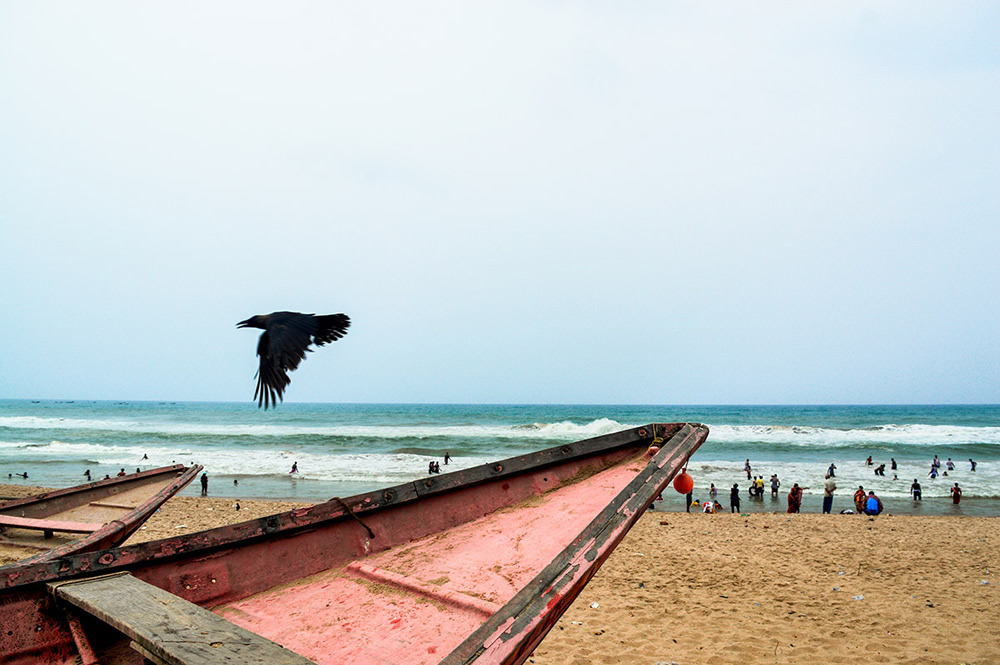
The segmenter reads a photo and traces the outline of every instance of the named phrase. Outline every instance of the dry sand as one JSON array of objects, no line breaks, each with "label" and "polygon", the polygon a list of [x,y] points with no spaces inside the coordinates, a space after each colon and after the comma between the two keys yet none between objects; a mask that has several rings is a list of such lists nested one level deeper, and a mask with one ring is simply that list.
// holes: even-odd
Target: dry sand
[{"label": "dry sand", "polygon": [[[651,511],[646,513],[528,661],[538,665],[612,663],[655,665],[829,663],[1000,664],[1000,517],[877,516],[800,514],[708,515]],[[303,504],[240,500],[241,511],[234,510],[235,500],[174,497],[129,542],[180,534],[278,512]]]}]

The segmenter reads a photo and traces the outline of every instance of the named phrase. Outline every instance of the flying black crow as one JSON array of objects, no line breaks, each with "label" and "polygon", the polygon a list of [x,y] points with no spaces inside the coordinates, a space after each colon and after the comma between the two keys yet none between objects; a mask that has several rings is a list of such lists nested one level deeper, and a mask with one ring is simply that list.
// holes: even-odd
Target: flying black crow
[{"label": "flying black crow", "polygon": [[265,330],[259,339],[257,351],[260,361],[254,397],[265,410],[270,406],[276,406],[278,401],[283,399],[283,391],[290,382],[288,372],[296,369],[305,356],[306,351],[311,351],[310,344],[322,345],[338,340],[346,334],[351,321],[346,314],[319,315],[283,311],[264,315],[257,315],[238,323],[237,328],[252,327]]}]

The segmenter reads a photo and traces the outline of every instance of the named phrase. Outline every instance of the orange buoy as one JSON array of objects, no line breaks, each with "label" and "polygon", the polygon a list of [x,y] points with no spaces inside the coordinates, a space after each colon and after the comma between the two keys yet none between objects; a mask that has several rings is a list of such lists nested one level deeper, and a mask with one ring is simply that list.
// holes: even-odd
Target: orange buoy
[{"label": "orange buoy", "polygon": [[694,485],[693,477],[684,470],[674,478],[673,484],[676,491],[682,494],[687,494],[692,492]]}]

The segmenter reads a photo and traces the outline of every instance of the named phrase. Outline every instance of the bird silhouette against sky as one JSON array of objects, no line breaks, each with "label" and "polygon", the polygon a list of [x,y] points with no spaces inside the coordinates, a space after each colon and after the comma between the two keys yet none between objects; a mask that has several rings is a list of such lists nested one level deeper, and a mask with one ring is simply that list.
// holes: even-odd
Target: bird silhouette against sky
[{"label": "bird silhouette against sky", "polygon": [[265,410],[283,400],[283,392],[290,382],[288,372],[295,370],[303,359],[311,344],[322,346],[345,336],[351,321],[346,314],[319,315],[282,311],[264,315],[257,315],[236,324],[240,328],[250,327],[264,329],[259,339],[257,353],[260,361],[254,398]]}]

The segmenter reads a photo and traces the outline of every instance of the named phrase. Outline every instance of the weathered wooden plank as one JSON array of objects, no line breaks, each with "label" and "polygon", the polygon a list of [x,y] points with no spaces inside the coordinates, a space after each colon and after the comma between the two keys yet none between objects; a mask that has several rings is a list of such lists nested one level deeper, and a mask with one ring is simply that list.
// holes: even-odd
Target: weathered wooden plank
[{"label": "weathered wooden plank", "polygon": [[240,627],[211,612],[127,574],[123,573],[63,583],[49,583],[49,588],[56,597],[103,621],[128,637],[160,661],[169,665],[217,665],[227,663],[239,663],[249,665],[310,665],[311,661],[275,643]]},{"label": "weathered wooden plank", "polygon": [[103,527],[103,523],[90,523],[37,518],[20,517],[9,515],[0,515],[0,526],[7,527],[37,530],[79,533],[91,533]]}]

